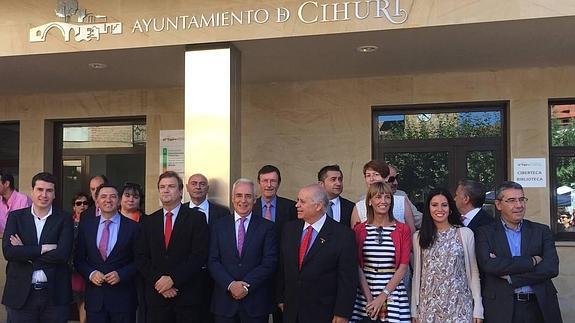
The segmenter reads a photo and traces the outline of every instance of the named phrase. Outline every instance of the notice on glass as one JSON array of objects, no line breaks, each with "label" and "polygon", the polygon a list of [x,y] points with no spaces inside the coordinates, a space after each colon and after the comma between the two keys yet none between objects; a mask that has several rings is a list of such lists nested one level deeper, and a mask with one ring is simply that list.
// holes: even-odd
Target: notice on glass
[{"label": "notice on glass", "polygon": [[185,134],[184,130],[160,130],[160,174],[166,171],[176,171],[183,179],[185,174],[185,144],[184,142]]},{"label": "notice on glass", "polygon": [[540,187],[546,187],[546,158],[514,158],[514,181],[520,184],[524,187],[529,187],[533,188]]}]

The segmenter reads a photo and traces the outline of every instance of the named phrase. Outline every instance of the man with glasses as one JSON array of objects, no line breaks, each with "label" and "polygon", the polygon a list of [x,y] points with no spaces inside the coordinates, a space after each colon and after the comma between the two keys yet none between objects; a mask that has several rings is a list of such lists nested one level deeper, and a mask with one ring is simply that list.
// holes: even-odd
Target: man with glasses
[{"label": "man with glasses", "polygon": [[557,292],[551,280],[558,275],[559,260],[556,250],[553,236],[548,226],[524,219],[528,199],[524,194],[522,186],[517,183],[509,181],[501,184],[496,190],[497,194],[495,204],[496,208],[501,212],[501,218],[491,224],[479,227],[476,233],[476,241],[477,261],[480,268],[485,274],[485,281],[482,293],[483,299],[485,321],[494,322],[554,322],[562,322],[557,296]]}]

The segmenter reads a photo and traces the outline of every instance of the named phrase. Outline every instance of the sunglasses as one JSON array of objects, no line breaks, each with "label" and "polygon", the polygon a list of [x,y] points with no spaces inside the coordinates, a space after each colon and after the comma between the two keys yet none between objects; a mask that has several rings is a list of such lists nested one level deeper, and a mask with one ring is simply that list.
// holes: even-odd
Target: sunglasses
[{"label": "sunglasses", "polygon": [[381,245],[381,243],[382,245],[384,241],[383,238],[383,226],[382,228],[381,226],[376,228],[376,232],[378,233],[377,239],[377,243]]},{"label": "sunglasses", "polygon": [[397,176],[391,176],[387,179],[387,183],[392,183],[399,179],[399,178],[398,174]]},{"label": "sunglasses", "polygon": [[73,204],[75,204],[75,206],[80,206],[84,205],[85,206],[89,205],[89,202],[87,201],[77,201]]}]

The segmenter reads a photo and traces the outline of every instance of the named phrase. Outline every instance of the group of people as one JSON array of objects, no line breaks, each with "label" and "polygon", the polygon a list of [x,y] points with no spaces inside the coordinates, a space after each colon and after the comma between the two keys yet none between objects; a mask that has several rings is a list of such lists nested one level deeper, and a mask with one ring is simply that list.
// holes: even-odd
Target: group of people
[{"label": "group of people", "polygon": [[[497,187],[495,205],[502,215],[496,219],[481,209],[485,199],[485,190],[481,184],[470,180],[459,181],[454,197],[448,190],[438,188],[430,190],[421,213],[398,187],[398,169],[373,159],[362,168],[367,189],[365,197],[356,203],[342,197],[344,172],[336,165],[325,166],[318,173],[318,182],[301,188],[295,201],[277,196],[282,174],[276,166],[266,165],[259,170],[256,182],[242,177],[233,183],[230,210],[207,199],[209,180],[202,174],[190,175],[186,186],[191,201],[182,205],[184,183],[177,173],[169,171],[159,175],[157,187],[162,207],[150,215],[142,213],[143,191],[139,185],[129,183],[120,189],[110,184],[104,176],[94,176],[90,182],[91,197],[81,193],[74,197],[74,217],[52,206],[56,190],[56,179],[49,173],[40,173],[32,178],[31,204],[20,209],[12,208],[6,221],[2,247],[7,262],[6,281],[2,302],[7,308],[9,322],[66,322],[73,296],[83,295],[86,322],[167,322],[268,323],[272,314],[274,323],[413,322],[562,322],[555,288],[550,280],[558,274],[558,258],[552,233],[547,226],[524,219],[527,200],[521,185],[506,181]],[[5,176],[0,173],[0,189],[4,188]]]}]

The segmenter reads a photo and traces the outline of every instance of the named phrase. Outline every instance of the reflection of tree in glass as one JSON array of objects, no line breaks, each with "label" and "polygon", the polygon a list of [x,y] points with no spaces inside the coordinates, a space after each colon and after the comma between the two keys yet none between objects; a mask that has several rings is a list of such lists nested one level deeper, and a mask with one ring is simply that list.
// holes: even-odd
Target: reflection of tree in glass
[{"label": "reflection of tree in glass", "polygon": [[557,147],[571,146],[575,146],[575,124],[566,124],[561,121],[561,119],[551,119],[551,132],[552,146]]},{"label": "reflection of tree in glass", "polygon": [[494,151],[473,151],[467,154],[467,178],[480,182],[485,185],[485,188],[489,191],[494,190],[495,186],[496,163]]},{"label": "reflection of tree in glass", "polygon": [[55,12],[58,17],[65,18],[65,22],[69,22],[70,18],[71,17],[75,15],[78,9],[78,1],[76,0],[58,0]]},{"label": "reflection of tree in glass", "polygon": [[499,112],[490,112],[458,113],[434,113],[429,121],[423,121],[418,119],[416,115],[406,115],[404,124],[396,122],[390,126],[388,130],[384,131],[380,131],[380,140],[426,139],[453,138],[463,138],[494,137],[501,136],[501,120]]},{"label": "reflection of tree in glass", "polygon": [[399,189],[403,190],[408,193],[410,200],[417,206],[420,211],[423,210],[421,206],[424,202],[425,195],[434,187],[447,187],[448,183],[447,152],[419,152],[415,153],[391,153],[385,154],[385,161],[397,167],[399,174]]},{"label": "reflection of tree in glass", "polygon": [[568,186],[573,188],[575,184],[575,157],[562,157],[557,159],[557,169],[556,167],[557,185],[558,187],[563,186]]}]

